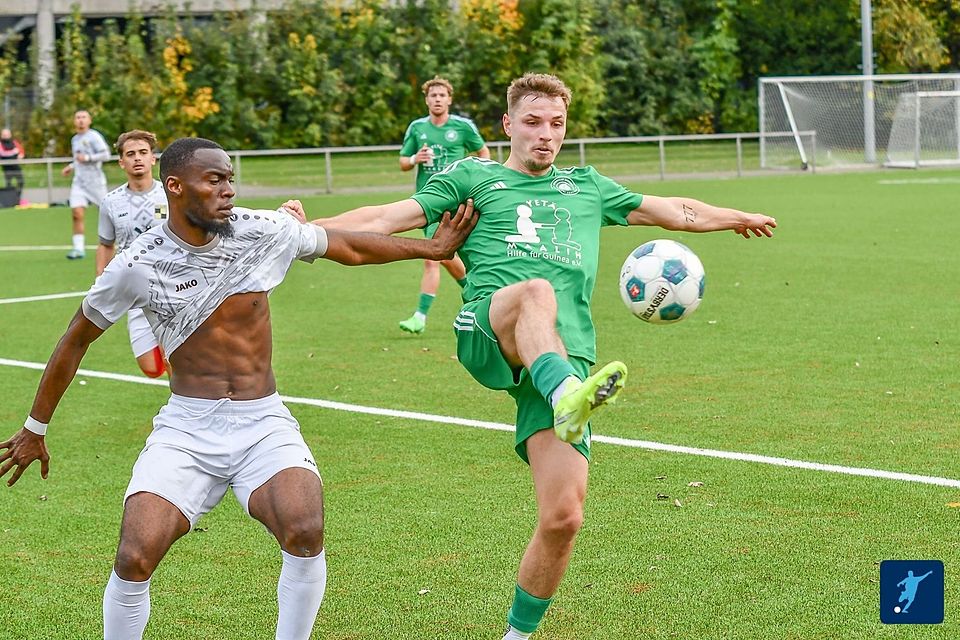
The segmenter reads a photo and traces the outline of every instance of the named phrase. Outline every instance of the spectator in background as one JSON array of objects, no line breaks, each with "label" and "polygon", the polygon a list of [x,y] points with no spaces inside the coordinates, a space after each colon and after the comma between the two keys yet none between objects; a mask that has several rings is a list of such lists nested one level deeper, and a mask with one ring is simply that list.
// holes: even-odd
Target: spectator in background
[{"label": "spectator in background", "polygon": [[[0,160],[8,161],[12,160],[21,159],[25,157],[24,149],[20,141],[14,138],[12,132],[9,128],[5,128],[0,131]],[[17,199],[21,198],[24,182],[24,178],[22,169],[20,164],[3,164],[3,171],[5,182],[5,187],[15,189],[17,193]]]}]

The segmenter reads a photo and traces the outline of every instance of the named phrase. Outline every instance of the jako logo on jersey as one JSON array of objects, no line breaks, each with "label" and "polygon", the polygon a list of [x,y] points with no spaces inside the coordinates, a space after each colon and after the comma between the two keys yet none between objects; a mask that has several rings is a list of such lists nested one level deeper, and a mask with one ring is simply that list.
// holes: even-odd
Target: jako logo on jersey
[{"label": "jako logo on jersey", "polygon": [[574,195],[579,193],[580,191],[579,187],[569,178],[564,175],[553,180],[551,184],[552,187],[562,194],[567,195]]},{"label": "jako logo on jersey", "polygon": [[186,281],[177,285],[175,291],[178,293],[197,286],[198,282],[195,278],[190,280]]}]

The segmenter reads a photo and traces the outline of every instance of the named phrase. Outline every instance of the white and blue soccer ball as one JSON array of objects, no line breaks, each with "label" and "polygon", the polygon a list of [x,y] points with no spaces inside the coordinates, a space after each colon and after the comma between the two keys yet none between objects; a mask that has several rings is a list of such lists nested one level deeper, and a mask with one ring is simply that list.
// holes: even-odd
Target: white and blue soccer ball
[{"label": "white and blue soccer ball", "polygon": [[637,317],[644,321],[656,324],[665,324],[677,322],[691,315],[699,305],[703,297],[705,282],[705,271],[700,259],[686,246],[673,240],[657,239],[646,243],[638,247],[627,256],[620,273],[619,284],[620,295],[628,309]]}]

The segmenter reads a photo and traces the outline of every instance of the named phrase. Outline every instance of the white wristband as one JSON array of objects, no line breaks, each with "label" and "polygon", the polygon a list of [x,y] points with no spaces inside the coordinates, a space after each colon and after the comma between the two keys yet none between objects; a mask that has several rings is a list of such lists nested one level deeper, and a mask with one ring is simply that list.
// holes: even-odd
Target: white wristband
[{"label": "white wristband", "polygon": [[30,416],[28,416],[24,424],[24,428],[39,436],[44,436],[47,430],[48,424],[37,421]]},{"label": "white wristband", "polygon": [[417,159],[416,161],[417,154],[414,154],[409,157],[410,162],[415,165],[417,164]]}]

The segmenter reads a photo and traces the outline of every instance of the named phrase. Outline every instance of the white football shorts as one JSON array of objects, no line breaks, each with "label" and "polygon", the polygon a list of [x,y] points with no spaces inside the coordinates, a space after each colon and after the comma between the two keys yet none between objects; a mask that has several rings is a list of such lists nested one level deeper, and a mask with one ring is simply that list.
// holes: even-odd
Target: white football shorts
[{"label": "white football shorts", "polygon": [[99,207],[107,192],[106,183],[80,184],[74,180],[71,186],[69,197],[69,205],[71,208],[80,207],[86,207],[91,205],[95,205]]},{"label": "white football shorts", "polygon": [[226,398],[215,400],[184,397],[174,394],[154,419],[154,428],[136,462],[124,499],[139,492],[148,492],[162,497],[177,507],[193,526],[220,501],[229,486],[247,514],[250,495],[280,471],[289,468],[305,468],[320,476],[313,456],[303,439],[298,424],[275,392],[269,396],[254,400],[237,401]]},{"label": "white football shorts", "polygon": [[127,323],[131,347],[133,351],[134,356],[138,358],[143,355],[151,351],[158,346],[158,342],[147,319],[142,310],[137,308],[128,310],[127,317]]}]

